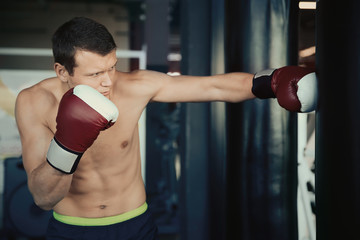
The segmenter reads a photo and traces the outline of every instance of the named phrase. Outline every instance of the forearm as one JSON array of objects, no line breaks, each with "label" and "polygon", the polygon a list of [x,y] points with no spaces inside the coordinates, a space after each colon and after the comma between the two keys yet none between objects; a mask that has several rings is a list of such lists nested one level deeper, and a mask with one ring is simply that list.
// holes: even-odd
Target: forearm
[{"label": "forearm", "polygon": [[252,86],[252,80],[254,75],[247,73],[226,73],[228,74],[218,75],[213,77],[220,77],[222,81],[215,81],[217,85],[216,87],[219,91],[219,95],[220,101],[228,102],[232,102],[234,103],[243,101],[255,98],[251,90]]},{"label": "forearm", "polygon": [[64,198],[69,191],[72,179],[73,174],[64,174],[50,166],[46,161],[38,167],[33,170],[30,174],[28,184],[36,205],[45,210],[49,210],[53,208],[56,204]]},{"label": "forearm", "polygon": [[183,75],[171,77],[164,74],[149,72],[145,72],[143,78],[144,83],[143,86],[146,86],[146,90],[151,89],[152,96],[150,100],[158,102],[207,102],[212,101],[235,102],[240,102],[246,100],[255,98],[251,90],[252,84],[253,74],[239,72],[214,75],[210,76],[199,76]]}]

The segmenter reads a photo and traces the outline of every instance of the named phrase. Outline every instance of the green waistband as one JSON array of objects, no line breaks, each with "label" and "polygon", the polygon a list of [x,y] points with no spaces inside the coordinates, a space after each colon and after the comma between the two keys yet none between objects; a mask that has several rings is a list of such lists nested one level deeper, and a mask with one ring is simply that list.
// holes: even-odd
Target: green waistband
[{"label": "green waistband", "polygon": [[114,224],[122,222],[133,218],[138,216],[142,214],[147,210],[148,206],[146,202],[143,205],[138,208],[135,209],[125,213],[119,215],[100,218],[88,218],[69,216],[59,214],[54,211],[53,214],[54,218],[59,221],[63,223],[72,225],[81,226],[102,226]]}]

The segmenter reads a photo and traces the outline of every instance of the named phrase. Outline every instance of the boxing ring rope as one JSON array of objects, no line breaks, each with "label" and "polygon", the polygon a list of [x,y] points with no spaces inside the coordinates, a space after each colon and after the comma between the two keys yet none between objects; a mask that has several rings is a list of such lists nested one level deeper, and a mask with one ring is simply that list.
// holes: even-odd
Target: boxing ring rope
[{"label": "boxing ring rope", "polygon": [[[47,57],[45,56],[51,57],[53,56],[52,49],[38,48],[0,48],[0,55],[24,56],[40,56]],[[138,58],[139,60],[139,68],[142,69],[146,69],[146,51],[144,50],[117,50],[115,55],[119,58]]]}]

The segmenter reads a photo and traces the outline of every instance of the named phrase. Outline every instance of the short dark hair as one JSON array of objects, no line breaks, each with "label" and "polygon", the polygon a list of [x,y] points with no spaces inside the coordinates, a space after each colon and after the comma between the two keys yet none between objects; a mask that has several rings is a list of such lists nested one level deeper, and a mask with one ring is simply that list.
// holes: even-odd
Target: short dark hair
[{"label": "short dark hair", "polygon": [[77,50],[84,50],[93,52],[104,56],[108,54],[116,48],[115,42],[112,36],[105,26],[91,19],[83,17],[76,17],[62,25],[57,29],[52,38],[52,48],[55,62],[61,63],[72,76],[73,72],[73,69],[76,65],[74,56]]}]

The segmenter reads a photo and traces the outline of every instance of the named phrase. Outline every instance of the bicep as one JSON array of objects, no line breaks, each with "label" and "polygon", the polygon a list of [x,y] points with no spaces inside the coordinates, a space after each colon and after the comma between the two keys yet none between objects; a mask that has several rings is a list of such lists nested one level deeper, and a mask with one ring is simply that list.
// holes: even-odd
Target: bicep
[{"label": "bicep", "polygon": [[18,96],[16,103],[15,113],[17,126],[19,131],[22,147],[22,155],[24,167],[29,177],[31,172],[46,160],[46,153],[53,135],[52,131],[46,126],[41,118],[40,107],[38,110],[34,105],[30,99],[23,94]]},{"label": "bicep", "polygon": [[229,74],[224,74],[209,76],[180,76],[164,78],[166,80],[159,84],[159,90],[154,98],[154,101],[169,102],[200,102],[213,101],[236,102],[254,98],[254,96],[251,91],[253,74],[245,73],[227,73]]},{"label": "bicep", "polygon": [[164,102],[201,102],[214,101],[237,102],[254,98],[254,96],[251,91],[253,75],[248,73],[230,73],[211,76],[188,76],[184,75],[176,76],[172,76],[162,73],[147,71],[141,72],[142,76],[141,79],[143,80],[141,85],[151,101]]},{"label": "bicep", "polygon": [[196,102],[213,101],[218,100],[219,97],[218,90],[215,86],[214,82],[214,78],[210,77],[188,76],[177,76],[173,77],[169,76],[160,80],[157,85],[159,86],[155,96],[154,95],[153,101],[166,102]]}]

